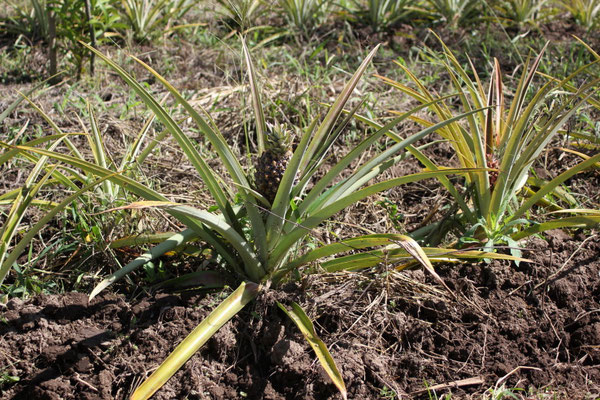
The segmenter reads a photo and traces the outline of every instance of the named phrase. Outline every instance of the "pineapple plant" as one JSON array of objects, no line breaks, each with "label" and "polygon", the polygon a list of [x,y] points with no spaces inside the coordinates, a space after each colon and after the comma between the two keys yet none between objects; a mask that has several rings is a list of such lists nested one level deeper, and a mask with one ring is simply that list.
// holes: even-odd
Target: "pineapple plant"
[{"label": "pineapple plant", "polygon": [[[181,93],[156,71],[139,59],[131,57],[156,78],[191,117],[221,160],[232,182],[231,188],[207,163],[195,144],[154,96],[129,73],[91,45],[82,44],[111,67],[137,94],[178,143],[216,203],[214,208],[204,209],[173,202],[163,195],[125,175],[74,156],[34,146],[40,143],[38,139],[25,146],[14,146],[0,142],[0,147],[9,148],[7,159],[18,153],[26,153],[34,161],[48,157],[99,177],[95,183],[108,181],[144,199],[123,208],[161,207],[188,228],[172,233],[170,237],[116,271],[97,285],[89,296],[94,297],[107,287],[148,262],[193,240],[200,240],[213,247],[227,269],[242,280],[237,289],[212,311],[173,351],[161,365],[132,393],[131,400],[147,400],[212,336],[228,321],[262,293],[277,287],[302,267],[324,258],[323,267],[329,272],[367,268],[383,263],[393,265],[414,257],[432,273],[433,269],[426,254],[411,237],[393,233],[360,236],[312,248],[311,232],[338,212],[370,196],[403,184],[454,173],[466,173],[459,169],[428,170],[405,176],[369,183],[384,171],[403,159],[403,152],[411,145],[462,116],[435,124],[405,139],[398,138],[397,143],[365,160],[365,152],[386,135],[398,136],[389,131],[423,106],[407,111],[366,138],[328,169],[324,175],[317,177],[316,173],[324,164],[337,136],[354,116],[362,101],[345,116],[344,109],[365,70],[377,51],[377,47],[370,52],[346,84],[323,118],[315,118],[308,126],[298,130],[298,140],[292,153],[289,135],[285,126],[269,127],[265,121],[256,78],[248,49],[242,39],[242,46],[247,67],[256,124],[259,159],[253,176],[239,163],[239,159],[216,126],[185,99]],[[348,398],[345,384],[326,345],[318,338],[313,324],[301,307],[292,302],[292,309],[279,305],[299,328],[343,398]],[[427,249],[431,255],[442,254],[445,261],[450,257],[447,249]],[[270,210],[266,216],[258,201],[271,200]],[[493,253],[472,253],[468,256],[495,258]],[[341,174],[358,160],[351,174]],[[198,277],[213,271],[196,271]],[[258,200],[255,188],[262,192]],[[285,200],[294,197],[294,204]]]},{"label": "pineapple plant", "polygon": [[267,126],[269,131],[265,136],[265,150],[259,155],[254,176],[255,189],[262,195],[272,204],[288,164],[293,156],[291,145],[291,139],[284,125]]}]

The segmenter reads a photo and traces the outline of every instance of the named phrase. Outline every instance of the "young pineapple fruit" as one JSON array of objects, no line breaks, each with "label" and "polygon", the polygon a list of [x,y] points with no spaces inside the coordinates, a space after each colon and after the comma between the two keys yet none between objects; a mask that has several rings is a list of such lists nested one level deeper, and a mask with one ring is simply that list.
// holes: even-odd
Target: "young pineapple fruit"
[{"label": "young pineapple fruit", "polygon": [[289,162],[293,155],[290,138],[286,131],[285,125],[278,125],[276,126],[269,126],[269,132],[266,136],[265,146],[265,150],[259,158],[256,167],[254,179],[256,190],[266,198],[271,203],[273,203],[282,178]]}]

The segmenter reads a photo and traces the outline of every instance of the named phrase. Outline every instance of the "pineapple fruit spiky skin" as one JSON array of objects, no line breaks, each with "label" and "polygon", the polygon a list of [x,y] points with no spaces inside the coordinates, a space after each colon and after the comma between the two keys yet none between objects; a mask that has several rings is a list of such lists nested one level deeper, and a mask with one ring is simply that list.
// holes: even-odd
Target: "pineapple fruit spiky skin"
[{"label": "pineapple fruit spiky skin", "polygon": [[256,189],[260,193],[271,203],[274,201],[278,188],[287,166],[293,153],[289,150],[282,154],[267,150],[259,157],[256,169],[255,179]]},{"label": "pineapple fruit spiky skin", "polygon": [[254,180],[256,190],[266,198],[271,203],[273,203],[282,178],[289,162],[293,155],[290,144],[289,137],[285,131],[285,126],[276,126],[274,127],[269,127],[270,132],[267,134],[265,150],[259,157],[257,162]]},{"label": "pineapple fruit spiky skin", "polygon": [[[487,157],[487,167],[490,168],[494,169],[498,169],[500,166],[499,160],[492,154],[488,154]],[[499,171],[489,171],[488,173],[490,186],[490,190],[493,190],[499,175]]]}]

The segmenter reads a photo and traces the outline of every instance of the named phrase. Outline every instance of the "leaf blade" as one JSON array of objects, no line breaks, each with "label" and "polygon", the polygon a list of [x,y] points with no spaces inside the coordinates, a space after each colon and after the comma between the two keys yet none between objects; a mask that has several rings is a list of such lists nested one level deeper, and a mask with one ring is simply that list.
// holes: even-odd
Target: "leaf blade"
[{"label": "leaf blade", "polygon": [[214,309],[173,351],[154,373],[137,388],[129,400],[145,400],[149,398],[173,376],[189,358],[191,358],[220,328],[240,311],[252,300],[259,294],[260,289],[259,285],[252,283],[242,283],[238,288]]},{"label": "leaf blade", "polygon": [[276,303],[297,326],[317,356],[321,365],[340,392],[343,398],[347,400],[347,391],[342,377],[331,355],[323,341],[319,338],[315,331],[313,323],[300,306],[296,303],[292,301],[292,311],[288,310],[285,306],[278,302]]}]

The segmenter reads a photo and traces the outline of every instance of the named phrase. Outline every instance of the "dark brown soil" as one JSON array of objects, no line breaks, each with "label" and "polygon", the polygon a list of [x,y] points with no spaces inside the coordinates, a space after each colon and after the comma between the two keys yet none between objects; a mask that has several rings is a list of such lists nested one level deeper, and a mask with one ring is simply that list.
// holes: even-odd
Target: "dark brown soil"
[{"label": "dark brown soil", "polygon": [[[233,398],[268,399],[316,399],[339,398],[335,388],[321,370],[316,358],[295,327],[278,308],[275,302],[299,301],[315,322],[319,335],[327,343],[342,372],[352,399],[375,399],[394,392],[403,398],[430,398],[425,387],[473,378],[476,384],[438,390],[437,395],[451,390],[454,398],[481,398],[482,393],[494,385],[539,390],[562,399],[591,399],[600,396],[600,240],[598,235],[572,237],[561,231],[551,231],[547,240],[533,239],[523,244],[532,250],[525,254],[537,262],[517,266],[502,262],[439,266],[438,271],[454,294],[442,290],[421,271],[390,273],[384,269],[366,274],[340,274],[305,279],[301,285],[289,285],[281,291],[269,291],[216,334],[157,394],[155,399],[226,399]],[[0,363],[3,367],[2,399],[123,399],[159,364],[174,347],[215,306],[225,293],[202,294],[194,293],[178,294],[158,293],[150,297],[127,301],[122,295],[106,294],[88,303],[86,293],[69,293],[59,296],[39,296],[24,302],[13,298],[2,312]],[[20,377],[20,382],[8,383],[6,376]]]}]

